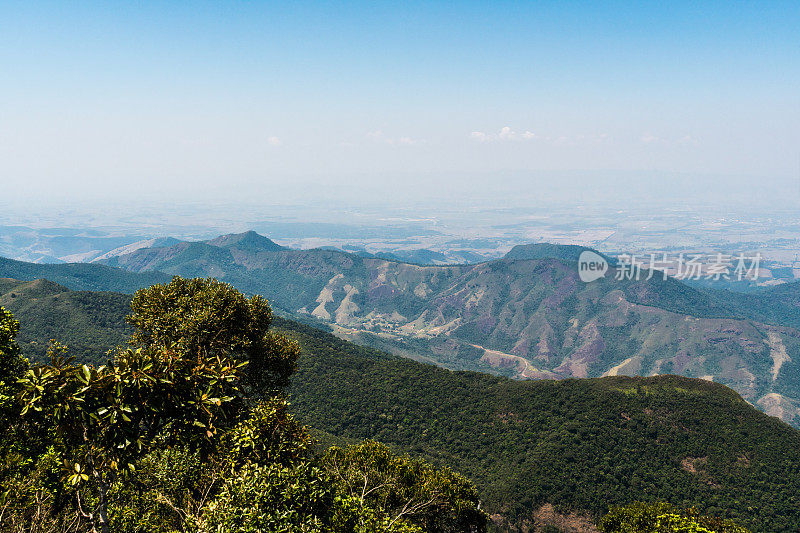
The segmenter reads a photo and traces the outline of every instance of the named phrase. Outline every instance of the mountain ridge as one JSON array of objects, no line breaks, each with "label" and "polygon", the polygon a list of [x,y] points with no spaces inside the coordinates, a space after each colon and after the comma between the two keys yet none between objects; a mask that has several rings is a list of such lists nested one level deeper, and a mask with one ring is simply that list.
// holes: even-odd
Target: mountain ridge
[{"label": "mountain ridge", "polygon": [[505,259],[558,259],[577,262],[580,256],[583,252],[592,252],[602,257],[611,265],[616,265],[615,260],[593,248],[577,245],[542,243],[533,243],[529,244],[516,245],[502,257]]},{"label": "mountain ridge", "polygon": [[206,241],[209,245],[226,248],[233,247],[244,249],[252,252],[263,251],[278,251],[285,248],[278,245],[270,239],[259,234],[254,231],[250,230],[243,233],[237,234],[228,234]]},{"label": "mountain ridge", "polygon": [[43,264],[26,262],[0,257],[0,277],[4,277],[29,281],[40,278],[45,278],[75,290],[84,290],[115,291],[125,293],[132,293],[139,289],[158,283],[170,280],[169,276],[160,272],[147,272],[137,273],[97,263],[77,263]]},{"label": "mountain ridge", "polygon": [[341,337],[454,369],[489,371],[517,378],[548,378],[587,377],[618,374],[645,375],[671,373],[716,380],[736,388],[747,400],[800,425],[800,328],[778,322],[767,323],[749,316],[747,305],[692,288],[672,278],[643,275],[641,280],[625,280],[613,266],[600,280],[585,284],[579,279],[575,259],[586,247],[535,244],[514,249],[505,258],[471,265],[416,265],[330,250],[267,250],[254,252],[236,244],[250,234],[222,236],[223,249],[206,242],[151,251],[141,250],[119,258],[119,265],[139,272],[150,269],[186,276],[216,276],[247,292],[263,294],[276,306],[294,316],[305,316],[329,325]]},{"label": "mountain ridge", "polygon": [[[293,316],[328,326],[340,337],[453,369],[487,371],[518,378],[554,378],[673,373],[719,381],[734,388],[753,404],[792,423],[800,425],[800,330],[766,303],[761,314],[750,313],[750,306],[689,287],[673,279],[618,280],[612,267],[601,280],[585,284],[578,279],[576,263],[562,259],[502,259],[471,265],[420,266],[338,251],[277,249],[251,233],[227,235],[212,241],[225,247],[202,242],[184,242],[168,248],[143,249],[113,259],[115,263],[138,272],[162,271],[187,277],[217,277],[248,293],[265,295],[275,307]],[[794,292],[786,288],[787,310],[791,310]],[[247,241],[254,240],[262,244],[254,251]],[[776,320],[762,321],[768,309]]]}]

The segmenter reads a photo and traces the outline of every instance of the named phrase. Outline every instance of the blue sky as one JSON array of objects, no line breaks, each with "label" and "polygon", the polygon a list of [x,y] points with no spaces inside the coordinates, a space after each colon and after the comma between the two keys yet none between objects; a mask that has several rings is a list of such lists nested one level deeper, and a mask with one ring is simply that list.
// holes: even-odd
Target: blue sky
[{"label": "blue sky", "polygon": [[582,176],[658,172],[768,180],[798,179],[800,171],[800,2],[402,2],[301,3],[297,2],[2,2],[0,12],[0,177],[18,195],[142,194],[148,191],[178,194],[190,186],[199,198],[217,191],[250,197],[277,184],[306,183],[335,187],[402,178],[447,190],[458,186],[459,176],[530,172],[545,180],[548,172],[580,171]]}]

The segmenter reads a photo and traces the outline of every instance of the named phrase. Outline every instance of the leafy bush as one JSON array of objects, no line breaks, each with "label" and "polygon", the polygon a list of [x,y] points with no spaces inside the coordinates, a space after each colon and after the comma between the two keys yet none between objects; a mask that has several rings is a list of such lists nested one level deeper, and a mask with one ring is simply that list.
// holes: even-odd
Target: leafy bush
[{"label": "leafy bush", "polygon": [[480,510],[478,494],[469,481],[447,469],[437,469],[421,460],[393,454],[386,446],[374,441],[366,441],[359,445],[346,448],[331,447],[323,458],[324,465],[335,481],[338,494],[357,508],[350,519],[340,520],[348,527],[344,530],[371,531],[375,524],[381,524],[389,531],[418,529],[427,533],[474,532],[485,531],[486,517]]},{"label": "leafy bush", "polygon": [[652,503],[638,502],[630,505],[615,507],[599,521],[599,527],[603,533],[750,533],[747,529],[736,524],[732,521],[702,515],[695,509],[679,510],[664,502]]}]

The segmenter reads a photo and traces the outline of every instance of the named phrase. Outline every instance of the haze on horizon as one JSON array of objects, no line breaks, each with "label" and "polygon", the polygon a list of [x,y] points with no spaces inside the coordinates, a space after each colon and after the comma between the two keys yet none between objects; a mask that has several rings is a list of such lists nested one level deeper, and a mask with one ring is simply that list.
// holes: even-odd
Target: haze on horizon
[{"label": "haze on horizon", "polygon": [[798,202],[800,192],[800,3],[676,2],[656,6],[620,3],[437,3],[246,3],[184,2],[121,4],[11,1],[0,6],[0,63],[6,76],[0,87],[0,206],[17,210],[31,203],[113,201],[185,198],[200,202],[353,199],[407,202],[465,197],[529,198],[541,190],[555,190],[566,198],[585,190],[611,197],[629,192],[669,199],[699,194],[718,203],[734,197]]}]

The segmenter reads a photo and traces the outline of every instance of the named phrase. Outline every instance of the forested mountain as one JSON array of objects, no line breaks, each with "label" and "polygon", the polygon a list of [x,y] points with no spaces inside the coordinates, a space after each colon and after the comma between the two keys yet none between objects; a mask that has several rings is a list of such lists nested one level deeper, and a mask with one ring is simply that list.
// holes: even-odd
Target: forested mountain
[{"label": "forested mountain", "polygon": [[559,259],[573,262],[578,261],[581,253],[585,251],[591,251],[597,253],[613,264],[614,260],[600,253],[596,250],[587,247],[576,245],[561,245],[546,243],[532,243],[534,244],[520,245],[515,246],[505,255],[505,259],[521,260],[528,259]]},{"label": "forested mountain", "polygon": [[0,277],[0,305],[13,313],[22,325],[17,341],[27,357],[37,361],[44,361],[49,341],[56,340],[69,346],[71,353],[83,361],[98,364],[106,363],[105,352],[122,344],[131,331],[124,319],[130,309],[130,296],[113,292],[72,291],[56,283],[43,279],[25,282]]},{"label": "forested mountain", "polygon": [[800,329],[800,281],[775,286],[748,293],[716,290],[707,292],[718,302],[735,313],[766,323]]},{"label": "forested mountain", "polygon": [[556,523],[586,524],[586,517],[596,518],[614,504],[661,499],[684,507],[694,506],[717,515],[738,518],[757,531],[795,531],[800,523],[800,470],[800,432],[755,410],[728,387],[700,380],[674,376],[522,381],[471,372],[454,372],[372,351],[303,325],[282,322],[277,325],[299,340],[304,354],[292,383],[293,406],[303,421],[337,436],[357,439],[370,437],[425,456],[438,464],[450,465],[470,477],[478,486],[495,521],[513,527],[545,523],[553,505],[557,511]]},{"label": "forested mountain", "polygon": [[9,278],[30,281],[40,278],[44,278],[75,290],[113,291],[125,293],[132,293],[138,289],[169,280],[170,276],[157,272],[147,272],[139,274],[97,264],[81,263],[55,264],[43,264],[23,262],[0,257],[0,278]]},{"label": "forested mountain", "polygon": [[[314,328],[278,318],[272,325],[300,343],[302,355],[290,389],[293,409],[302,422],[343,440],[372,438],[466,474],[478,487],[485,505],[502,531],[569,522],[591,532],[594,521],[614,504],[625,504],[638,500],[664,500],[682,507],[694,506],[715,515],[737,518],[757,531],[795,531],[800,519],[800,470],[800,432],[753,409],[733,391],[719,384],[673,376],[646,378],[612,377],[586,380],[522,381],[472,372],[455,372],[393,356],[348,342]],[[1,285],[3,307],[13,291],[24,335],[43,344],[55,332],[40,330],[69,316],[92,316],[93,338],[117,339],[129,296],[104,293],[72,292],[46,281],[22,283],[4,279]],[[24,315],[36,320],[36,326],[26,326]]]},{"label": "forested mountain", "polygon": [[422,266],[328,250],[293,250],[280,247],[268,239],[251,232],[203,242],[183,243],[170,247],[139,250],[110,259],[107,263],[137,272],[159,271],[186,276],[215,276],[246,292],[264,294],[275,306],[297,316],[307,316],[332,326],[337,336],[450,368],[488,371],[518,378],[592,377],[606,375],[652,375],[670,373],[713,380],[731,386],[753,404],[792,423],[800,425],[800,337],[797,289],[787,286],[770,293],[742,296],[719,292],[701,292],[675,280],[644,274],[640,280],[620,279],[619,270],[611,267],[604,278],[588,284],[580,281],[574,259],[586,248],[540,244],[516,247],[504,259],[473,265]]}]

